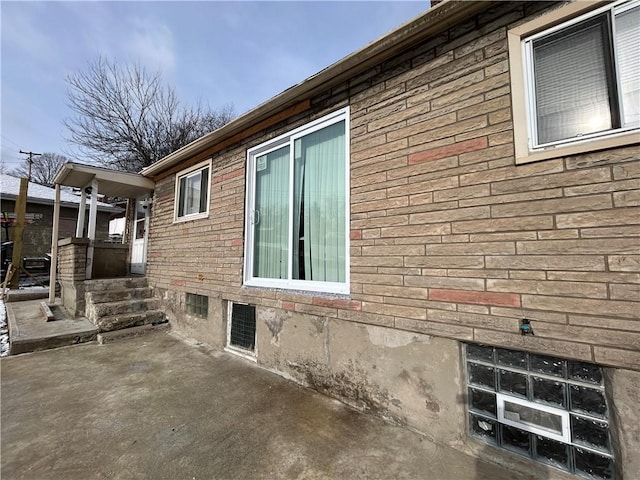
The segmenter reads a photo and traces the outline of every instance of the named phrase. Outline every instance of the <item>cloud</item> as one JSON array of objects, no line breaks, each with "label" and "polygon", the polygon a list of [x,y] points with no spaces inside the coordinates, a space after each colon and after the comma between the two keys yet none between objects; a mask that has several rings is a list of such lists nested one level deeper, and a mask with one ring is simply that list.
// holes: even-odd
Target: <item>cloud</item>
[{"label": "cloud", "polygon": [[42,28],[42,19],[46,17],[46,6],[36,3],[21,4],[17,3],[7,3],[2,5],[2,45],[3,55],[21,56],[24,63],[35,64],[44,67],[54,64],[58,57],[52,32]]},{"label": "cloud", "polygon": [[174,38],[171,29],[166,25],[149,18],[136,17],[131,20],[131,33],[125,41],[123,48],[125,52],[143,65],[153,70],[159,70],[166,74],[170,74],[174,69],[176,65],[176,57],[174,49]]}]

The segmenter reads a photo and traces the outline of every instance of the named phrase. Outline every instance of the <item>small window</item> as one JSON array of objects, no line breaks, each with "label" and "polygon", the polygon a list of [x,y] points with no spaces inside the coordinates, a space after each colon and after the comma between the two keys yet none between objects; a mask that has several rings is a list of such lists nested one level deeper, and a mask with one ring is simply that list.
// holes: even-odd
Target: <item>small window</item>
[{"label": "small window", "polygon": [[596,365],[519,351],[469,344],[465,349],[468,396],[469,428],[470,435],[483,441],[564,470],[595,479],[614,479],[613,455],[609,431],[608,411],[601,368]]},{"label": "small window", "polygon": [[228,337],[227,341],[228,347],[241,353],[255,355],[256,333],[256,325],[255,306],[230,302],[228,326]]},{"label": "small window", "polygon": [[348,221],[349,199],[348,159],[349,129],[347,108],[333,113],[250,150],[248,154],[248,175],[245,256],[245,285],[339,293],[349,293]]},{"label": "small window", "polygon": [[176,220],[186,220],[203,217],[208,215],[210,186],[210,161],[204,164],[200,164],[180,174],[176,179],[176,193],[175,216]]},{"label": "small window", "polygon": [[208,314],[208,297],[202,295],[187,293],[186,296],[186,310],[188,314],[194,315],[203,318],[207,318]]},{"label": "small window", "polygon": [[534,150],[633,130],[640,128],[640,49],[637,42],[640,37],[640,2],[617,2],[524,39],[526,90],[528,98],[529,149]]}]

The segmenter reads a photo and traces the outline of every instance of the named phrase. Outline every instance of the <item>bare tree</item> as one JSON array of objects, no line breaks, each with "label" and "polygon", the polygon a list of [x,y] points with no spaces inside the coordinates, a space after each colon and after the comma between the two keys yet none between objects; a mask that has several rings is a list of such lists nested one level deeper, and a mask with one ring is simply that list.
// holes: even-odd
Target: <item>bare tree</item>
[{"label": "bare tree", "polygon": [[[31,181],[42,185],[53,186],[53,178],[58,170],[63,164],[72,161],[64,155],[53,153],[44,153],[34,158],[31,170]],[[29,170],[28,159],[25,159],[21,165],[8,173],[17,177],[27,177]]]},{"label": "bare tree", "polygon": [[67,76],[69,105],[76,115],[64,122],[70,134],[70,141],[80,147],[82,153],[98,163],[124,171],[136,172],[207,133],[222,126],[234,117],[233,107],[226,106],[216,110],[198,104],[194,107],[186,107],[181,105],[173,88],[163,85],[159,73],[150,74],[139,65],[120,65],[99,57],[87,70]]}]

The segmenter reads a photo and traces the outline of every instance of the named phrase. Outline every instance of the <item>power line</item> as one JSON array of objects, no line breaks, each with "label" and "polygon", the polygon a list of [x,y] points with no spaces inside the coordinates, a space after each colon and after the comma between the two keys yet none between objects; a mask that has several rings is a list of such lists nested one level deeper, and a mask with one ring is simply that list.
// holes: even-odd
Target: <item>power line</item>
[{"label": "power line", "polygon": [[31,181],[31,175],[33,160],[33,156],[37,156],[42,155],[41,153],[37,153],[31,152],[32,151],[27,152],[20,150],[20,152],[18,153],[29,155],[28,162],[28,178],[27,176],[28,181]]},{"label": "power line", "polygon": [[21,148],[20,145],[19,145],[4,135],[2,134],[0,134],[1,137],[10,143],[19,148]]}]

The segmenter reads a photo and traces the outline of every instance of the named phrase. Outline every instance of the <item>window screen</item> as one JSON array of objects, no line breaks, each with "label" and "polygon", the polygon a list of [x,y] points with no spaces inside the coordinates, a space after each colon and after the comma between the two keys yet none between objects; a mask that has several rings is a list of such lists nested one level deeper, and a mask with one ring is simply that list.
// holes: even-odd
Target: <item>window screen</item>
[{"label": "window screen", "polygon": [[637,42],[640,37],[640,1],[617,2],[559,26],[535,35],[524,41],[526,57],[529,98],[530,145],[536,147],[594,137],[640,127],[640,49]]},{"label": "window screen", "polygon": [[606,52],[607,44],[605,23],[606,17],[601,15],[595,19],[580,24],[570,29],[563,30],[552,36],[535,41],[533,45],[538,135],[538,143],[547,143],[610,129],[612,125],[607,71],[612,69],[608,64]]}]

